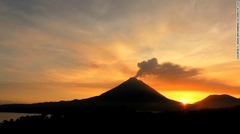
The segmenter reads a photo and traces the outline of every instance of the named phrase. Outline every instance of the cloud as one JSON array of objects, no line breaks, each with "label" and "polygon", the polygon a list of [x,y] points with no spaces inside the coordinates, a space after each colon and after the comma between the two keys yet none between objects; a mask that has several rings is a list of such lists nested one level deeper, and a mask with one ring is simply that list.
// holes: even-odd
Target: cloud
[{"label": "cloud", "polygon": [[[139,69],[135,77],[139,77],[148,83],[155,88],[162,91],[179,91],[177,90],[186,91],[195,91],[215,93],[226,93],[239,95],[240,93],[239,88],[240,90],[240,86],[235,85],[229,85],[229,82],[226,82],[222,80],[216,79],[214,79],[214,77],[205,76],[204,78],[204,73],[206,73],[206,68],[202,69],[203,68],[192,68],[183,66],[169,62],[166,62],[159,64],[157,58],[153,58],[146,61],[143,61],[137,64],[139,68]],[[223,72],[218,70],[218,74],[219,73]],[[217,66],[220,67],[219,63]],[[216,71],[216,68],[212,68],[215,69]],[[225,76],[227,76],[226,73]]]},{"label": "cloud", "polygon": [[[67,2],[63,0],[39,1],[41,0],[22,0],[21,2],[16,0],[7,0],[5,1],[0,1],[0,38],[1,42],[0,47],[0,82],[77,82],[90,83],[94,80],[96,83],[123,80],[135,74],[137,69],[136,62],[150,55],[161,57],[163,54],[162,61],[172,61],[172,63],[158,63],[157,60],[140,64],[138,77],[142,77],[146,75],[153,75],[157,81],[162,80],[178,83],[191,83],[201,85],[206,85],[211,82],[200,80],[196,80],[195,76],[199,77],[199,69],[195,69],[181,66],[174,63],[190,66],[203,67],[226,62],[233,60],[234,54],[228,44],[233,44],[234,25],[235,15],[235,1],[223,0],[215,1],[203,0],[199,1],[195,0],[184,0],[180,1],[176,0],[133,0],[129,1],[109,0],[94,0],[88,1],[70,0]],[[236,69],[232,69],[228,76],[224,75],[218,75],[224,80],[228,78],[236,79],[232,77],[235,73]],[[25,90],[13,84],[13,93],[12,98],[19,97],[17,89]],[[52,92],[55,96],[55,87],[51,86],[46,91],[42,90],[38,88],[39,92]],[[37,92],[28,87],[29,95],[33,95]],[[11,99],[7,88],[3,90],[6,91],[6,100]],[[225,66],[217,66],[218,70],[223,68],[222,72],[226,72]],[[204,71],[200,74],[207,74],[204,67]],[[90,84],[81,86],[87,88]],[[79,89],[79,91],[86,93],[83,89]],[[216,75],[220,72],[215,69]],[[93,86],[88,88],[93,91]],[[4,95],[1,91],[0,98]],[[32,87],[38,87],[38,84]],[[50,100],[53,97],[49,95]],[[239,85],[238,81],[235,85]]]},{"label": "cloud", "polygon": [[147,61],[143,61],[137,64],[139,68],[139,69],[135,77],[141,77],[147,75],[153,75],[159,78],[166,79],[183,79],[192,77],[198,75],[200,70],[195,68],[190,68],[181,66],[177,64],[174,64],[170,62],[165,62],[161,64],[159,64],[157,59],[155,58],[153,58]]}]

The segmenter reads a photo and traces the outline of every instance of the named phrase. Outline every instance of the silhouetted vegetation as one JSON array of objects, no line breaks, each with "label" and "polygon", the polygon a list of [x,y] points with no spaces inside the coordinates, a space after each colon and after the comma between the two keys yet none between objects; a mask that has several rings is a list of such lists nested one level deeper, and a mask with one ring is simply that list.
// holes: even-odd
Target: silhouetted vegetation
[{"label": "silhouetted vegetation", "polygon": [[95,131],[102,132],[111,132],[115,133],[124,132],[160,132],[164,131],[171,132],[177,131],[182,132],[190,132],[193,130],[197,132],[208,132],[212,131],[217,132],[225,131],[229,132],[238,130],[239,124],[237,123],[240,119],[240,107],[233,107],[235,108],[215,109],[189,111],[161,112],[157,113],[149,112],[139,112],[124,110],[118,112],[114,111],[91,111],[93,112],[86,111],[69,113],[59,114],[56,113],[51,115],[51,116],[43,114],[40,116],[30,116],[22,117],[16,120],[4,121],[0,126],[1,132],[21,131],[25,132],[27,131],[38,130],[38,132],[47,132],[51,131],[58,132],[64,131],[73,132],[86,132],[90,133]]}]

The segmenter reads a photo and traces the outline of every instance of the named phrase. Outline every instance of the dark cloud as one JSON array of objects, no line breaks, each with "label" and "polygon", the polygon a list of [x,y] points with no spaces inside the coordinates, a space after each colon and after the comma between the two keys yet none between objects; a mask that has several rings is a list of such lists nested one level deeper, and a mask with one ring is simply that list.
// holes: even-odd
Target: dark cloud
[{"label": "dark cloud", "polygon": [[147,75],[153,75],[163,79],[180,79],[189,78],[198,75],[200,70],[195,68],[191,68],[185,67],[175,64],[174,64],[170,62],[165,62],[161,64],[159,64],[157,59],[155,58],[153,58],[147,61],[143,61],[137,64],[140,69],[138,71],[135,77],[141,77]]},{"label": "dark cloud", "polygon": [[[239,94],[239,91],[240,87],[238,86],[229,85],[226,83],[222,83],[224,82],[215,79],[207,78],[193,77],[200,74],[201,69],[186,67],[171,63],[172,62],[166,62],[159,64],[157,58],[153,58],[146,61],[143,61],[137,64],[139,68],[139,69],[135,77],[141,77],[154,76],[153,80],[155,81],[158,88],[164,87],[164,90],[168,89],[169,90],[173,90],[175,91],[179,89],[183,89],[186,91],[203,91],[217,93],[234,93]],[[163,80],[164,82],[163,83],[158,80]],[[174,83],[173,87],[171,84],[174,82]]]}]

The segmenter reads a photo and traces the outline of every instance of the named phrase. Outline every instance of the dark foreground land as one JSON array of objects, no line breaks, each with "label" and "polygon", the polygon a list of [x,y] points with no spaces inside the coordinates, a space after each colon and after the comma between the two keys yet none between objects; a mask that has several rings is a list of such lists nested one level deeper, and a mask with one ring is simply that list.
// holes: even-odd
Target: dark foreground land
[{"label": "dark foreground land", "polygon": [[75,112],[60,114],[56,113],[50,116],[43,113],[41,116],[34,116],[22,117],[14,121],[4,121],[0,126],[0,134],[15,132],[36,133],[58,132],[77,133],[100,133],[104,132],[111,133],[144,133],[142,132],[151,133],[214,133],[221,132],[232,133],[239,132],[240,111],[240,107],[236,107],[232,108],[222,109],[209,110],[191,111],[165,112],[158,113],[148,112],[120,111],[122,112],[95,112],[97,111],[89,112]]}]

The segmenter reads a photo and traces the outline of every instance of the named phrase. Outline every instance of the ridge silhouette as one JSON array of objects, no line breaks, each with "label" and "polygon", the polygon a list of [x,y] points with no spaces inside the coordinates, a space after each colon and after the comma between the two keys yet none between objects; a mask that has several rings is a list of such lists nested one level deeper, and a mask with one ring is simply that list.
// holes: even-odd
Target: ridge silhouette
[{"label": "ridge silhouette", "polygon": [[[98,112],[127,111],[125,110],[136,111],[141,111],[148,112],[155,111],[153,112],[174,111],[179,111],[183,109],[183,105],[179,102],[168,98],[158,92],[146,84],[142,81],[134,77],[132,77],[115,87],[97,96],[92,97],[80,100],[65,101],[53,102],[48,102],[29,104],[10,104],[0,105],[0,111],[5,112],[13,112],[36,113],[59,113],[84,112],[82,111],[89,112],[94,112],[94,111]],[[200,101],[193,104],[188,104],[190,105],[185,106],[186,109],[191,110],[222,108],[240,106],[239,99],[233,97],[229,95],[223,94],[225,95],[211,95]]]},{"label": "ridge silhouette", "polygon": [[180,110],[182,103],[169,99],[158,92],[140,80],[136,79],[137,78],[132,77],[114,88],[103,93],[98,96],[96,96],[81,100],[66,101],[54,102],[49,102],[30,104],[20,104],[4,105],[0,106],[0,111],[22,112],[47,113],[66,112],[89,111],[121,111],[126,109],[136,111],[171,111]]},{"label": "ridge silhouette", "polygon": [[223,94],[219,95],[210,95],[202,100],[197,102],[192,105],[194,105],[196,109],[207,109],[224,108],[231,107],[240,106],[240,99],[234,97],[226,94]]},{"label": "ridge silhouette", "polygon": [[[44,133],[49,130],[55,133],[65,131],[69,133],[74,133],[79,131],[86,132],[95,133],[96,129],[100,133],[125,133],[127,132],[140,133],[144,132],[149,133],[155,133],[159,131],[174,133],[177,131],[183,133],[191,133],[198,132],[203,133],[213,131],[213,133],[226,131],[232,133],[239,129],[239,124],[235,123],[240,120],[240,107],[238,103],[233,103],[234,105],[229,105],[233,102],[238,102],[238,99],[228,95],[211,95],[201,101],[192,105],[187,105],[183,107],[181,103],[167,98],[140,80],[135,78],[131,78],[115,87],[97,96],[81,100],[64,101],[56,102],[49,102],[30,104],[18,104],[0,105],[0,111],[10,112],[41,113],[41,116],[32,116],[22,117],[16,120],[5,121],[0,125],[0,129],[3,134],[5,130],[8,133],[19,132],[26,132],[28,129],[32,133],[31,129],[41,131]],[[207,109],[201,106],[219,106],[215,103],[225,104],[221,106],[235,106],[230,108]],[[200,109],[188,109],[188,106],[194,106]]]}]

